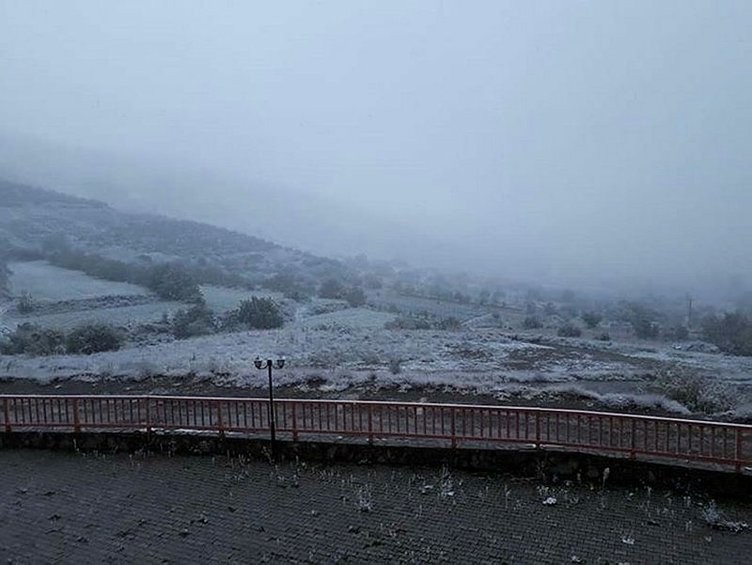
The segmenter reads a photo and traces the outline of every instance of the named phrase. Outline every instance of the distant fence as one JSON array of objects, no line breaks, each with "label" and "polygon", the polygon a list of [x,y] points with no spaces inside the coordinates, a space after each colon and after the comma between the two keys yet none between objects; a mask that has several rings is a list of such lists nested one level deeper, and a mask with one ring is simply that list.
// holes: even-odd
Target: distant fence
[{"label": "distant fence", "polygon": [[[747,471],[752,464],[752,426],[724,423],[611,413],[556,409],[447,404],[356,401],[280,399],[273,402],[276,425],[280,440],[321,439],[328,436],[361,437],[369,440],[400,439],[420,445],[427,442],[441,442],[454,448],[465,446],[492,448],[505,444],[522,444],[536,448],[554,448],[565,451],[588,451],[606,454],[620,454],[634,458],[661,458],[676,464],[707,463],[738,472]],[[0,431],[56,430],[71,432],[133,430],[262,434],[270,430],[268,399],[165,396],[89,396],[0,395]]]}]

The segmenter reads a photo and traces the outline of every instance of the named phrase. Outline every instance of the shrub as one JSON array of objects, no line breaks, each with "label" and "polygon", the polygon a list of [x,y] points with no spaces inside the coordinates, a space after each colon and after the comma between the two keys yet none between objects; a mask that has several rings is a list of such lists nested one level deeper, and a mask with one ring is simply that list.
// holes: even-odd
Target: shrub
[{"label": "shrub", "polygon": [[21,314],[29,314],[35,310],[35,304],[31,294],[25,293],[19,298],[17,306],[17,311]]},{"label": "shrub", "polygon": [[735,355],[752,356],[752,319],[740,312],[734,313],[725,313],[723,317],[711,316],[704,319],[702,326],[705,338],[723,351]]},{"label": "shrub", "polygon": [[432,329],[432,325],[429,319],[424,317],[408,316],[401,316],[385,324],[386,329],[422,330],[427,330]]},{"label": "shrub", "polygon": [[694,412],[698,412],[711,414],[729,410],[735,405],[737,394],[728,384],[702,377],[692,370],[681,366],[673,366],[659,371],[653,384],[654,387],[671,399],[679,402]]},{"label": "shrub", "polygon": [[395,358],[389,359],[389,369],[391,374],[396,375],[402,373],[402,363],[401,359]]},{"label": "shrub", "polygon": [[344,293],[344,298],[348,303],[353,308],[362,306],[366,304],[366,296],[364,292],[361,288],[357,287],[351,287]]},{"label": "shrub", "polygon": [[269,329],[278,328],[282,326],[284,322],[282,314],[277,304],[271,298],[259,298],[254,296],[249,300],[242,301],[232,317],[236,322],[248,328],[255,329]]},{"label": "shrub", "polygon": [[174,316],[171,326],[172,332],[176,338],[181,339],[214,333],[216,328],[213,314],[203,301],[188,310],[182,309],[177,311]]},{"label": "shrub", "polygon": [[622,314],[622,318],[631,324],[636,337],[640,339],[654,339],[658,337],[660,326],[653,320],[659,319],[659,314],[653,310],[640,304],[632,303],[624,304],[624,310]]},{"label": "shrub", "polygon": [[153,268],[150,273],[147,286],[152,290],[161,298],[166,300],[189,301],[199,301],[201,298],[201,292],[197,281],[187,270],[176,265],[168,264],[164,264]]},{"label": "shrub", "polygon": [[608,333],[604,332],[604,333],[599,334],[594,338],[597,340],[607,342],[611,341],[611,337]]},{"label": "shrub", "polygon": [[602,320],[602,316],[600,314],[593,312],[586,312],[582,314],[581,318],[588,328],[593,329],[599,325]]},{"label": "shrub", "polygon": [[383,282],[381,278],[377,275],[373,274],[366,274],[363,281],[366,288],[373,290],[377,290],[383,288]]},{"label": "shrub", "polygon": [[326,279],[321,285],[318,292],[319,297],[331,299],[342,299],[345,293],[345,288],[337,279]]},{"label": "shrub", "polygon": [[645,318],[638,318],[631,321],[634,333],[640,339],[655,339],[659,333],[659,325]]},{"label": "shrub", "polygon": [[686,341],[689,337],[689,331],[687,327],[682,325],[676,325],[669,330],[667,336],[668,338],[679,341]]},{"label": "shrub", "polygon": [[72,331],[65,340],[67,352],[73,354],[85,354],[87,355],[100,352],[113,351],[120,349],[123,340],[121,334],[116,330],[110,326],[102,324],[89,324],[78,328]]},{"label": "shrub", "polygon": [[44,329],[33,324],[26,323],[18,326],[14,332],[10,334],[2,341],[0,341],[0,353],[8,355],[28,354],[35,356],[43,356],[63,353],[65,349],[64,347],[65,337],[63,333],[57,330],[51,329]]},{"label": "shrub", "polygon": [[580,328],[571,324],[565,324],[559,328],[557,332],[558,336],[563,337],[579,337],[583,334]]},{"label": "shrub", "polygon": [[317,368],[334,370],[337,367],[342,363],[343,359],[341,352],[334,350],[327,350],[325,349],[316,351],[310,354],[308,358],[308,364],[312,367]]},{"label": "shrub", "polygon": [[461,321],[454,317],[449,317],[439,320],[436,324],[436,329],[448,331],[455,331],[461,329],[462,326]]},{"label": "shrub", "polygon": [[282,293],[286,297],[298,301],[302,301],[308,298],[313,292],[309,284],[292,273],[278,273],[266,280],[263,284],[268,289]]},{"label": "shrub", "polygon": [[529,316],[524,319],[522,324],[524,329],[538,329],[543,327],[542,323],[537,317],[533,316]]}]

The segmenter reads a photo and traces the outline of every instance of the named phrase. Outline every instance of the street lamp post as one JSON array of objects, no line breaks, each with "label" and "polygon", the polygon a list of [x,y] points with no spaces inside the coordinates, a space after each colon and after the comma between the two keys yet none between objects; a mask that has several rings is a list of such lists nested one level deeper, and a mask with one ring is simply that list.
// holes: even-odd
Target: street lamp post
[{"label": "street lamp post", "polygon": [[253,363],[258,370],[268,369],[268,373],[269,395],[268,414],[270,429],[272,459],[276,461],[276,432],[275,417],[272,374],[273,368],[282,369],[285,364],[285,359],[281,358],[274,361],[271,359],[263,360],[258,356]]}]

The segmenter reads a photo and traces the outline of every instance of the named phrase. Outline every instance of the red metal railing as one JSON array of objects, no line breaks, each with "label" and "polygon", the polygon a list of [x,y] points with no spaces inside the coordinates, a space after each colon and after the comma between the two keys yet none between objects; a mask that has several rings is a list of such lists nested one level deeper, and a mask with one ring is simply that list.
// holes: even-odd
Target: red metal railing
[{"label": "red metal railing", "polygon": [[[503,444],[514,444],[650,458],[665,458],[677,463],[704,462],[741,472],[752,466],[752,426],[703,421],[584,411],[537,408],[444,404],[329,400],[302,400],[280,399],[273,402],[277,430],[282,439],[321,439],[327,436],[363,437],[371,441],[379,439],[400,439],[415,442],[444,442],[454,447],[465,445],[490,448]],[[89,396],[1,395],[0,428],[6,431],[57,429],[68,431],[126,430],[205,431],[224,433],[263,433],[269,431],[268,399],[155,396]]]}]

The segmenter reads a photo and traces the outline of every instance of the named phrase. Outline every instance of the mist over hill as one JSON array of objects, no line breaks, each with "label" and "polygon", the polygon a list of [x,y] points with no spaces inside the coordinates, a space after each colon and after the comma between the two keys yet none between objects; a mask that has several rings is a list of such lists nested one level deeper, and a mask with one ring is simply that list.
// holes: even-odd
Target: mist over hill
[{"label": "mist over hill", "polygon": [[[0,176],[28,185],[43,186],[88,199],[101,208],[104,200],[126,213],[151,215],[154,211],[177,218],[219,226],[316,255],[345,258],[363,254],[377,260],[397,261],[428,269],[437,268],[448,273],[463,272],[554,288],[575,288],[590,294],[614,293],[632,296],[690,293],[712,301],[730,300],[748,291],[752,281],[752,264],[744,257],[732,262],[749,234],[732,220],[691,250],[676,247],[673,260],[688,264],[686,268],[676,269],[667,264],[663,270],[651,266],[650,253],[668,244],[659,235],[650,235],[639,219],[617,238],[625,238],[625,247],[585,268],[581,261],[592,261],[591,252],[613,246],[608,233],[596,228],[601,219],[581,220],[593,237],[551,256],[554,247],[570,243],[554,238],[548,240],[529,234],[531,226],[520,226],[517,233],[501,238],[483,224],[458,215],[447,222],[444,230],[432,230],[400,221],[358,204],[305,190],[296,190],[261,181],[246,182],[199,167],[134,157],[116,157],[105,152],[77,148],[18,135],[0,134]],[[696,229],[709,230],[712,217],[694,221]],[[627,266],[644,252],[645,264],[636,269]],[[642,241],[643,251],[631,248],[629,241]],[[106,227],[106,215],[100,216],[100,224]],[[714,260],[705,257],[717,248]],[[646,208],[647,216],[656,213]]]},{"label": "mist over hill", "polygon": [[728,1],[721,8],[700,2],[544,4],[480,1],[472,5],[418,1],[399,5],[343,2],[246,4],[219,8],[198,2],[150,7],[147,19],[140,7],[79,0],[73,9],[53,1],[40,10],[32,3],[9,3],[0,19],[2,95],[0,113],[0,177],[105,201],[125,210],[160,213],[221,226],[326,257],[365,254],[372,258],[525,280],[538,285],[655,293],[725,295],[749,288],[752,280],[750,209],[752,99],[749,2]]},{"label": "mist over hill", "polygon": [[418,265],[452,267],[452,257],[437,241],[416,229],[379,215],[374,211],[329,197],[258,180],[245,181],[203,169],[197,165],[178,164],[139,157],[116,156],[100,151],[76,148],[0,131],[0,177],[25,185],[41,186],[77,196],[105,201],[124,211],[149,214],[154,211],[171,216],[220,226],[317,254],[333,256],[351,256],[365,253],[383,259],[409,261]]}]

